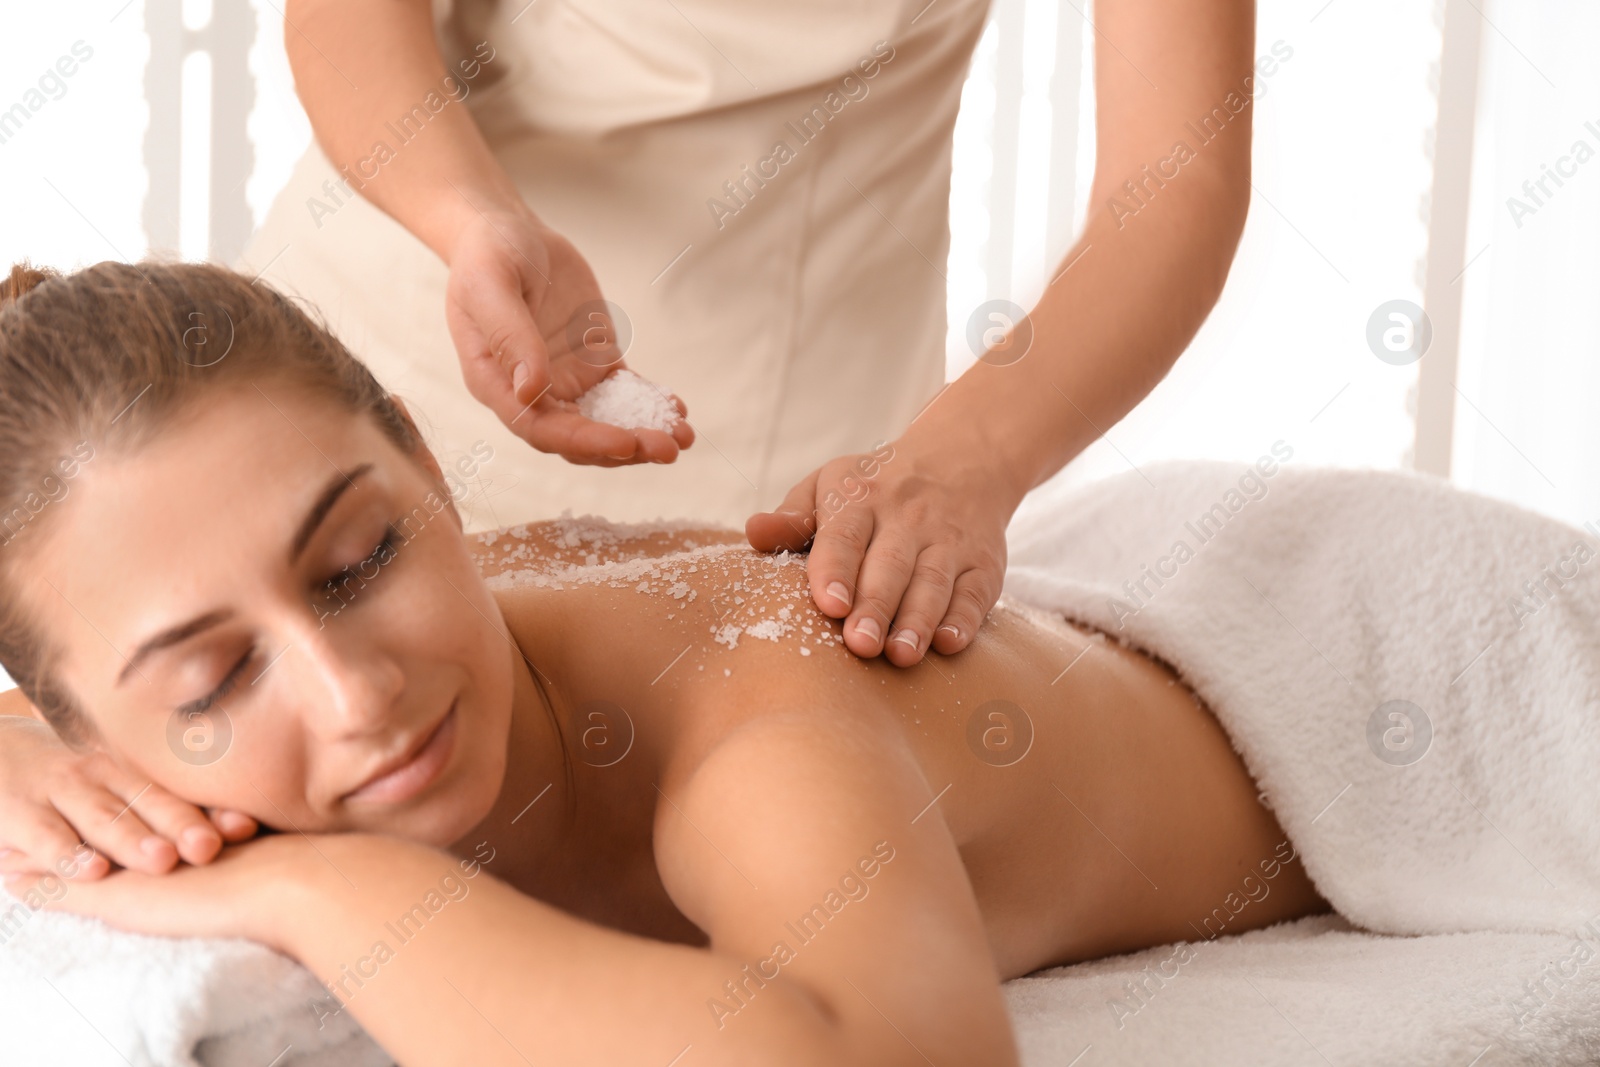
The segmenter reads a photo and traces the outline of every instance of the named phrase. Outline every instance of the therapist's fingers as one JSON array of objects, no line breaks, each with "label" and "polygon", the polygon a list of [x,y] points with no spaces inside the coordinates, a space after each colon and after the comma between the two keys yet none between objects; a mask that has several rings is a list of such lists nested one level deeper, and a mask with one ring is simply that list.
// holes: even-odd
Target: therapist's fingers
[{"label": "therapist's fingers", "polygon": [[525,270],[500,239],[468,244],[450,265],[450,278],[445,293],[445,309],[451,336],[461,357],[462,373],[470,375],[466,387],[484,404],[501,394],[528,404],[550,385],[550,356],[532,310],[551,283],[532,270]]},{"label": "therapist's fingers", "polygon": [[[848,648],[859,656],[869,658],[882,652],[892,636],[891,627],[920,555],[918,544],[899,532],[885,527],[874,534],[861,567],[854,605],[843,625],[843,637]],[[911,663],[921,656],[919,652],[911,657]]]},{"label": "therapist's fingers", "polygon": [[[848,507],[822,521],[812,544],[807,565],[808,579],[813,600],[821,611],[834,618],[846,618],[859,603],[859,585],[863,562],[875,532],[875,517],[870,509],[863,507]],[[886,615],[880,621],[885,627],[891,616]],[[847,639],[851,628],[848,622],[844,628]],[[847,641],[848,647],[857,647]]]},{"label": "therapist's fingers", "polygon": [[885,648],[885,654],[896,666],[911,666],[920,661],[930,645],[935,628],[944,618],[950,603],[957,570],[954,548],[948,542],[930,545],[920,553],[903,593]]},{"label": "therapist's fingers", "polygon": [[[792,488],[774,511],[754,513],[747,520],[745,530],[748,541],[757,551],[774,552],[782,550],[800,552],[811,541],[816,531],[816,489],[821,469],[813,471]],[[849,608],[847,599],[836,616]],[[814,600],[816,589],[827,589],[825,583],[814,587]],[[814,568],[818,561],[814,555],[810,563]],[[813,582],[818,574],[813,571]]]},{"label": "therapist's fingers", "polygon": [[1004,569],[1003,562],[996,569],[993,565],[966,570],[956,578],[950,598],[949,609],[933,634],[931,647],[943,655],[953,655],[969,645],[987,614],[998,600]]},{"label": "therapist's fingers", "polygon": [[[496,412],[504,421],[546,391],[551,382],[548,350],[535,320],[518,271],[505,259],[492,258],[453,265],[447,292],[447,319],[461,362],[465,383],[474,397]],[[532,284],[547,285],[537,278]]]},{"label": "therapist's fingers", "polygon": [[[641,440],[640,435],[648,432],[631,430],[596,422],[581,415],[574,404],[547,396],[515,413],[508,423],[511,429],[539,451],[559,454],[571,462],[585,465],[614,466],[648,460],[665,462],[676,456],[677,444],[663,432]],[[663,456],[670,447],[671,456]]]}]

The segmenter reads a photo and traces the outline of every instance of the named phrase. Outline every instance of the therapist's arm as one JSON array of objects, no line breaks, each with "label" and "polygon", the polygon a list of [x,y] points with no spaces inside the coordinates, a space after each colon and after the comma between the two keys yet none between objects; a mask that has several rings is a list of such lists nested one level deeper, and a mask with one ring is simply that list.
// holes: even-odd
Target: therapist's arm
[{"label": "therapist's arm", "polygon": [[[846,647],[865,657],[883,652],[899,666],[916,664],[930,647],[947,655],[966,647],[1002,588],[1006,525],[1022,498],[1117,422],[1164,377],[1217,301],[1232,263],[1249,205],[1254,42],[1254,7],[1250,0],[1176,0],[1156,6],[1144,0],[1098,0],[1095,11],[1095,47],[1097,144],[1096,169],[1086,226],[1027,319],[933,401],[892,446],[876,455],[839,457],[796,487],[777,511],[752,516],[746,532],[756,548],[800,548],[815,533],[809,565],[811,592],[821,610],[844,621]],[[1217,108],[1229,118],[1204,144],[1191,127]],[[1179,141],[1191,149],[1186,163],[1172,162]],[[1025,355],[1016,358],[1026,331],[1032,331]],[[1137,199],[1128,194],[1127,181],[1143,187]]]},{"label": "therapist's arm", "polygon": [[[355,190],[415,235],[451,267],[445,309],[468,391],[533,447],[581,463],[612,465],[644,461],[670,462],[694,437],[684,421],[674,432],[624,430],[580,417],[571,401],[623,362],[608,321],[588,315],[603,297],[594,274],[576,247],[541,221],[494,155],[464,102],[489,67],[509,62],[488,42],[469,42],[469,54],[448,68],[438,50],[429,0],[288,0],[285,11],[285,45],[297,87],[320,147],[349,183],[338,195]],[[401,143],[391,127],[416,109],[425,117],[411,140]],[[319,220],[316,240],[343,240],[337,215]]]}]

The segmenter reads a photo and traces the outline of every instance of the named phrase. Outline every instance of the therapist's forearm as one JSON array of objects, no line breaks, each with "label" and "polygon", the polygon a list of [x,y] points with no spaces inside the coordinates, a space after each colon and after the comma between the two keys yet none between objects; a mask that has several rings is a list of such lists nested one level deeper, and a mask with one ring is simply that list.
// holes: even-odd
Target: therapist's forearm
[{"label": "therapist's forearm", "polygon": [[[290,0],[286,7],[285,46],[301,99],[323,152],[360,192],[445,259],[462,220],[479,211],[525,210],[514,182],[495,158],[464,101],[451,98],[443,86],[448,75],[471,90],[472,80],[445,66],[436,42],[430,4],[425,0]],[[408,143],[398,144],[388,125],[423,104],[430,92],[447,102]],[[374,148],[381,141],[392,150],[385,162],[374,161]]]},{"label": "therapist's forearm", "polygon": [[1056,472],[1132,409],[1167,373],[1214,306],[1231,265],[1248,206],[1248,169],[1189,172],[1187,168],[1133,217],[1116,218],[1103,207],[1116,191],[1109,180],[1097,180],[1089,223],[1028,317],[1032,345],[1020,360],[1002,366],[980,361],[946,389],[902,437],[932,454],[944,453],[952,464],[981,463],[1012,503]]}]

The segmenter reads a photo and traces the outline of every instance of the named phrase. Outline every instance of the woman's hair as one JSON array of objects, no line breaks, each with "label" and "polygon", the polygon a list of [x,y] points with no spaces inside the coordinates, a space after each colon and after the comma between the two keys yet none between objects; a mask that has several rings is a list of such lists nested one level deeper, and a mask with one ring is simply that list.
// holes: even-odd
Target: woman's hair
[{"label": "woman's hair", "polygon": [[132,450],[157,437],[168,423],[205,397],[271,380],[299,386],[309,395],[334,401],[353,413],[371,415],[390,440],[410,455],[420,442],[414,427],[375,378],[322,324],[264,283],[213,264],[147,261],[136,264],[103,262],[67,275],[18,263],[0,283],[0,663],[65,741],[79,743],[90,733],[84,716],[53,670],[58,656],[17,600],[18,568],[48,526],[50,505],[69,495],[71,479],[103,452]]}]

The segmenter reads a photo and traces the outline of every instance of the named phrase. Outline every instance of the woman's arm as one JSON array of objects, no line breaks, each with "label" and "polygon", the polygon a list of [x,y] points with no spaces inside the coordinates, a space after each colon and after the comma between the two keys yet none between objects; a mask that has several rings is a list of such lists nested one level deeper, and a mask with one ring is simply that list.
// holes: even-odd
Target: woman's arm
[{"label": "woman's arm", "polygon": [[[665,775],[656,826],[657,861],[666,887],[685,914],[710,934],[710,950],[657,943],[580,921],[483,877],[384,964],[349,1000],[349,1007],[389,1052],[408,1065],[447,1062],[471,1042],[473,1063],[669,1063],[689,1046],[700,1064],[921,1065],[928,1056],[943,1067],[1003,1067],[1016,1057],[984,928],[956,847],[940,818],[915,819],[933,794],[896,731],[867,715],[817,707],[737,727],[679,780]],[[456,865],[433,851],[371,838],[350,838],[302,872],[298,904],[291,903],[280,944],[326,980],[344,973],[390,936],[383,924],[409,913]]]},{"label": "woman's arm", "polygon": [[115,925],[171,935],[245,936],[271,945],[303,961],[333,992],[311,1012],[350,1011],[393,1057],[410,1067],[467,1062],[485,1065],[629,1063],[768,1065],[1002,1067],[1017,1059],[982,921],[955,845],[937,813],[920,818],[933,794],[893,727],[851,708],[798,709],[735,728],[690,769],[662,777],[655,850],[665,884],[682,911],[710,934],[710,949],[661,943],[597,926],[522,895],[464,860],[387,837],[278,835],[228,851],[214,864],[158,878],[125,873],[74,888],[54,906],[101,916]]},{"label": "woman's arm", "polygon": [[[999,595],[1005,564],[1004,529],[1022,498],[1123,417],[1166,374],[1216,303],[1230,267],[1249,206],[1254,5],[1250,0],[1179,0],[1156,9],[1141,0],[1103,0],[1095,5],[1096,165],[1086,226],[1023,324],[990,319],[994,335],[980,361],[948,386],[893,444],[893,458],[871,478],[868,497],[830,514],[820,503],[856,471],[857,455],[834,460],[794,489],[777,512],[754,515],[746,527],[756,548],[799,547],[815,531],[810,568],[811,592],[822,612],[843,618],[846,645],[859,655],[887,654],[898,666],[917,664],[931,644],[947,655],[964,648]],[[848,598],[829,592],[835,582]]]},{"label": "woman's arm", "polygon": [[[448,69],[438,49],[429,0],[289,0],[285,15],[285,45],[300,97],[321,148],[346,180],[342,195],[360,194],[398,221],[451,267],[445,309],[467,388],[513,432],[541,451],[555,452],[572,462],[608,466],[639,462],[671,462],[694,436],[682,420],[672,432],[620,429],[583,418],[571,402],[623,362],[598,283],[580,252],[525,205],[514,181],[497,160],[465,102],[486,65],[508,62],[487,42],[476,42],[472,54]],[[393,131],[403,123],[416,133],[402,143]],[[337,240],[337,219],[330,221],[327,240]]]}]

